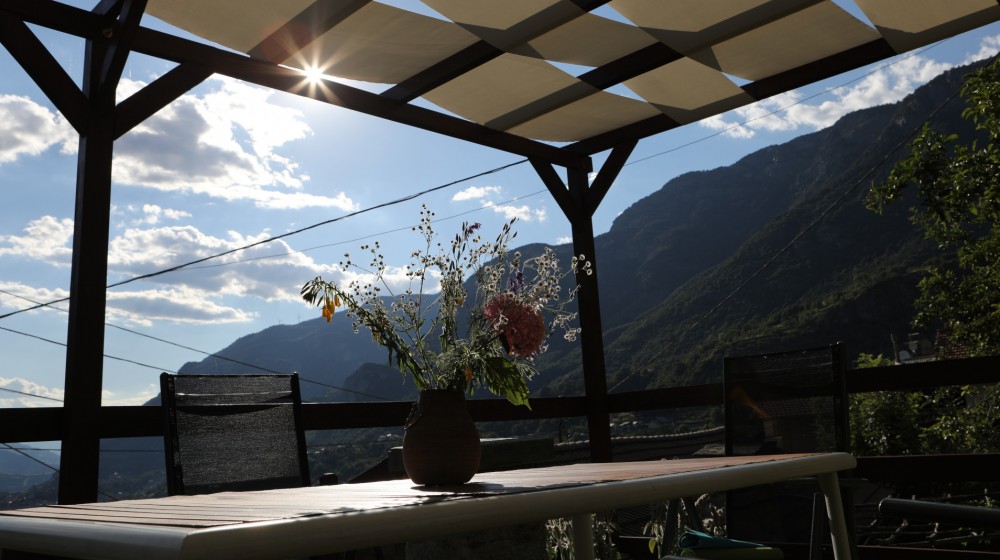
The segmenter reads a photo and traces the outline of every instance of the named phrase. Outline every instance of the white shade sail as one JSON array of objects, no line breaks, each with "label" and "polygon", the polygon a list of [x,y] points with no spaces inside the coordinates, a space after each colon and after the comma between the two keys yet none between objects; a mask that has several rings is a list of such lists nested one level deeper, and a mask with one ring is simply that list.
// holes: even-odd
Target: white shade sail
[{"label": "white shade sail", "polygon": [[[860,66],[1000,19],[1000,7],[995,0],[857,0],[857,4],[874,27],[829,0],[729,0],[720,3],[701,0],[613,0],[609,2],[577,0],[424,0],[419,13],[371,0],[214,0],[208,1],[150,0],[147,12],[179,28],[226,47],[300,69],[314,67],[331,76],[381,84],[422,83],[423,87],[387,91],[405,96],[405,103],[421,96],[449,113],[491,128],[538,141],[578,142],[666,116],[667,127],[684,124],[750,103],[770,94],[742,81],[761,82],[834,59],[831,68]],[[319,4],[330,17],[321,22],[309,15]],[[636,95],[628,96],[607,89],[622,84]],[[851,55],[857,59],[848,63],[838,58]]]}]

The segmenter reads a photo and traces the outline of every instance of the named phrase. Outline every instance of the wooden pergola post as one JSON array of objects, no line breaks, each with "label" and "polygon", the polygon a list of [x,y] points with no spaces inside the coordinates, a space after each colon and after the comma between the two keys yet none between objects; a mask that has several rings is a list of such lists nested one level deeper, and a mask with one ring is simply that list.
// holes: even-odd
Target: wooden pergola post
[{"label": "wooden pergola post", "polygon": [[102,0],[90,14],[86,45],[82,91],[22,20],[9,14],[0,15],[0,40],[27,73],[79,134],[72,264],[65,373],[64,400],[60,424],[61,450],[58,501],[64,504],[98,501],[101,400],[103,377],[104,338],[113,151],[114,140],[211,75],[211,69],[183,63],[116,106],[116,90],[146,5],[146,0]]},{"label": "wooden pergola post", "polygon": [[566,185],[550,164],[531,158],[531,163],[571,224],[574,254],[583,255],[591,263],[592,273],[579,272],[576,277],[579,286],[578,301],[581,332],[580,339],[591,456],[593,462],[611,462],[612,455],[606,371],[598,283],[598,269],[592,217],[626,162],[638,141],[634,140],[615,146],[591,185],[588,170],[580,168],[568,168]]},{"label": "wooden pergola post", "polygon": [[63,435],[60,459],[59,503],[67,504],[97,501],[98,496],[101,396],[103,385],[103,365],[113,146],[115,137],[116,90],[129,52],[129,44],[145,8],[146,0],[102,1],[93,11],[108,18],[108,25],[98,36],[87,38],[82,89],[86,106],[86,116],[80,128],[74,225],[73,250],[66,358],[63,416]]}]

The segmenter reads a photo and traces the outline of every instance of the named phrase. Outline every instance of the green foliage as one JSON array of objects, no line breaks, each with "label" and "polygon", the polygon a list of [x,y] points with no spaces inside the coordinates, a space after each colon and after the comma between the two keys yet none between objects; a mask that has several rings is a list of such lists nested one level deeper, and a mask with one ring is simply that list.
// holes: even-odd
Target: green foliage
[{"label": "green foliage", "polygon": [[[864,456],[885,455],[979,453],[1000,451],[1000,435],[997,430],[1000,420],[997,416],[1000,405],[1000,385],[983,386],[943,387],[921,392],[885,392],[851,395],[850,418],[852,434],[852,454]],[[866,368],[892,365],[892,361],[880,356],[862,354],[857,361],[858,368]]]},{"label": "green foliage", "polygon": [[947,266],[930,266],[919,285],[921,294],[916,303],[918,311],[915,323],[920,327],[942,322],[955,339],[979,354],[989,353],[1000,345],[1000,150],[1000,59],[969,76],[962,91],[967,106],[961,116],[974,124],[979,137],[961,144],[957,135],[939,133],[927,124],[913,142],[910,155],[897,163],[884,183],[873,185],[865,203],[872,210],[882,214],[888,204],[903,197],[910,187],[915,187],[919,205],[911,208],[911,220],[950,257]]},{"label": "green foliage", "polygon": [[[613,512],[602,512],[594,515],[593,526],[593,536],[594,546],[593,557],[600,560],[621,560],[622,556],[614,544],[614,538],[617,532]],[[573,529],[572,520],[567,518],[558,518],[546,522],[547,540],[546,544],[550,559],[557,560],[569,559],[576,557],[573,548]]]}]

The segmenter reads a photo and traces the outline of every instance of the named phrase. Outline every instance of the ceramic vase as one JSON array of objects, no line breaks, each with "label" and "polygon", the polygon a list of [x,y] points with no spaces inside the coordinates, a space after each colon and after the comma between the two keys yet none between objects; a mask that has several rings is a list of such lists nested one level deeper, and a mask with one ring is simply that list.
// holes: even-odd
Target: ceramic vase
[{"label": "ceramic vase", "polygon": [[414,483],[422,485],[455,485],[467,483],[478,470],[480,459],[480,441],[478,431],[468,412],[464,392],[439,389],[428,389],[421,392],[406,424],[403,442],[403,462],[407,474]]}]

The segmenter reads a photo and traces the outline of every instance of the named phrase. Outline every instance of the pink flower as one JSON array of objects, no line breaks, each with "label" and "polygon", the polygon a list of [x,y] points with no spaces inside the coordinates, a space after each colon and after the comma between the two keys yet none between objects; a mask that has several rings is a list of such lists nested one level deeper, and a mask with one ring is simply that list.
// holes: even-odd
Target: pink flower
[{"label": "pink flower", "polygon": [[540,349],[545,337],[544,319],[540,311],[518,300],[514,294],[505,292],[495,296],[488,301],[484,308],[484,316],[492,324],[494,331],[500,333],[505,347],[509,354],[519,357],[529,357],[537,353]]}]

